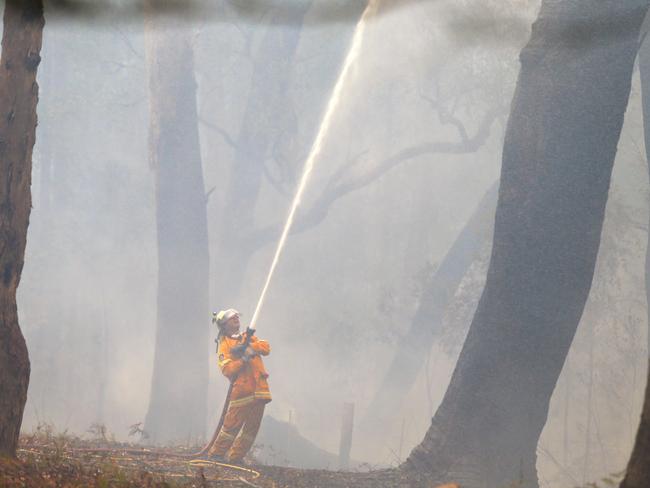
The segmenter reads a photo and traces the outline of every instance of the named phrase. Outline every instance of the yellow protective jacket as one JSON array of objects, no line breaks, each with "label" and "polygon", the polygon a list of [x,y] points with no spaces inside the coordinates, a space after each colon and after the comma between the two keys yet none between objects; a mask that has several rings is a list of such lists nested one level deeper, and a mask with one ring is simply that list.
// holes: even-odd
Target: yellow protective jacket
[{"label": "yellow protective jacket", "polygon": [[230,400],[230,407],[242,406],[256,400],[260,400],[266,403],[271,401],[271,396],[267,381],[268,375],[265,369],[261,356],[267,356],[270,352],[270,347],[267,341],[257,339],[255,336],[251,337],[249,345],[257,354],[247,361],[232,356],[231,349],[245,341],[246,333],[229,336],[222,336],[219,341],[218,352],[218,365],[222,372],[233,384]]}]

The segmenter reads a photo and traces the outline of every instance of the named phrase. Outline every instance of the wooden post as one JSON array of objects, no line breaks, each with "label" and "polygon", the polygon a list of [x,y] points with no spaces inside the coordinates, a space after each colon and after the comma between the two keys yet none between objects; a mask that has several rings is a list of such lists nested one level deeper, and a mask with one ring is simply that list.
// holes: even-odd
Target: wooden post
[{"label": "wooden post", "polygon": [[398,461],[401,465],[402,461],[402,456],[401,458],[403,442],[405,426],[405,420],[403,417],[402,422],[400,436],[399,446],[398,451]]},{"label": "wooden post", "polygon": [[343,408],[341,435],[339,453],[339,469],[348,469],[349,465],[352,439],[354,412],[354,403],[344,403]]},{"label": "wooden post", "polygon": [[287,424],[286,435],[285,452],[286,464],[289,468],[291,464],[290,447],[290,442],[292,422],[292,410],[290,409],[289,411]]}]

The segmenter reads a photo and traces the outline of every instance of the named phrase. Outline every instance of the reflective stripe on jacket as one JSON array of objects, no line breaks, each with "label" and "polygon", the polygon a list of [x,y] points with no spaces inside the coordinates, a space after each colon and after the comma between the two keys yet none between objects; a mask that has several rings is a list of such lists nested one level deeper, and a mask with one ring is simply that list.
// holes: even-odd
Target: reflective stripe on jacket
[{"label": "reflective stripe on jacket", "polygon": [[271,396],[267,382],[268,374],[265,369],[261,356],[267,356],[270,352],[270,347],[267,341],[260,340],[253,336],[250,341],[250,347],[258,354],[251,358],[248,362],[232,356],[231,349],[236,346],[243,343],[245,339],[245,334],[238,334],[230,337],[222,336],[219,342],[218,353],[218,365],[224,375],[232,381],[234,380],[233,388],[231,393],[230,406],[234,407],[247,404],[257,399],[267,402],[271,402]]}]

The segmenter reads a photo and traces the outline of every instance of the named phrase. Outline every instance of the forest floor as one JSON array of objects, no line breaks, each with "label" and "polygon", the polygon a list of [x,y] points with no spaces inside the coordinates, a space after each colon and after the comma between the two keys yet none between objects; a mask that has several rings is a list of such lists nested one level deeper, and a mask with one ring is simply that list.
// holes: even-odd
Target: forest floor
[{"label": "forest floor", "polygon": [[[64,433],[56,434],[49,430],[38,430],[35,434],[21,436],[17,458],[0,458],[0,488],[34,487],[39,488],[86,488],[132,488],[136,487],[155,488],[242,488],[246,487],[263,488],[462,488],[455,484],[440,485],[415,474],[396,469],[388,469],[363,472],[304,469],[264,465],[253,462],[241,466],[223,465],[211,460],[191,457],[198,447],[154,447],[137,444],[117,442],[103,436],[93,440],[84,439]],[[588,483],[584,488],[593,488],[617,486],[624,473],[617,473],[598,483]]]},{"label": "forest floor", "polygon": [[352,472],[298,469],[254,464],[237,467],[224,466],[209,460],[191,459],[190,455],[194,450],[186,448],[154,448],[102,439],[91,441],[63,434],[53,435],[28,435],[21,438],[17,459],[0,459],[0,487],[97,487],[200,488],[212,487],[303,488],[332,488],[355,487],[363,488],[434,487],[422,479],[415,479],[397,469],[366,472]]}]

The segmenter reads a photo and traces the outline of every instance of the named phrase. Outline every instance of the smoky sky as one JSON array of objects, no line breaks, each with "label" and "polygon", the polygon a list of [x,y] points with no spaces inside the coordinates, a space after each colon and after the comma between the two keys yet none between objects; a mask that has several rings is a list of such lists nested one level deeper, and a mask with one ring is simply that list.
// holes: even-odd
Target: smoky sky
[{"label": "smoky sky", "polygon": [[[219,246],[226,196],[238,160],[230,145],[205,124],[200,134],[206,190],[216,187],[209,204],[211,310],[218,309],[225,300],[214,291],[225,274],[221,264],[233,262],[244,277],[241,291],[225,307],[237,307],[250,318],[274,250],[277,222],[284,222],[297,172],[308,149],[366,0],[47,0],[43,61],[38,74],[41,88],[33,180],[34,201],[25,267],[18,304],[30,351],[32,374],[24,429],[36,428],[42,421],[83,435],[92,422],[101,422],[122,441],[134,441],[127,427],[145,420],[154,359],[158,274],[154,176],[147,164],[149,111],[143,21],[150,11],[200,27],[202,35],[194,37],[199,114],[235,142],[251,140],[245,121],[247,106],[260,107],[258,120],[272,120],[261,134],[285,168],[277,171],[289,197],[275,195],[271,178],[262,185],[255,215],[255,230],[274,229],[267,245],[247,262]],[[439,328],[439,340],[400,409],[379,420],[367,408],[395,354],[397,338],[408,331],[428,277],[442,261],[483,192],[499,174],[503,124],[495,124],[480,153],[432,155],[409,161],[362,189],[350,192],[330,205],[318,225],[290,237],[261,316],[259,332],[274,348],[267,362],[274,399],[266,412],[320,447],[334,454],[339,445],[339,413],[343,401],[357,403],[352,458],[385,465],[398,462],[420,441],[445,390],[482,289],[490,250],[467,276]],[[342,101],[337,119],[305,194],[304,214],[331,195],[327,182],[359,181],[382,161],[417,144],[456,141],[454,126],[444,124],[421,95],[450,107],[472,137],[487,108],[507,112],[518,69],[518,53],[528,37],[537,5],[491,0],[378,0],[379,8],[366,33],[355,74]],[[634,341],[617,327],[616,309],[611,306],[599,329],[595,349],[594,401],[600,400],[602,434],[612,470],[633,440],[641,384],[618,379],[614,396],[601,371],[619,377],[630,364],[640,371],[646,357],[644,309],[639,309]],[[547,451],[560,460],[565,432],[576,444],[584,429],[579,406],[589,403],[579,375],[589,369],[589,335],[579,332],[567,376],[558,380],[558,403],[572,384],[569,414],[552,408],[540,458],[539,473],[553,477],[557,467],[544,457]],[[646,218],[646,190],[630,190],[647,184],[645,160],[637,159],[635,141],[643,141],[639,101],[621,142],[625,162],[636,164],[633,171],[618,164],[612,186],[641,222]],[[627,282],[595,277],[620,295],[628,292],[643,300],[643,281],[644,233],[626,232],[610,218],[603,232],[613,244],[601,246],[613,262],[623,250],[631,249]],[[218,369],[210,328],[209,348],[208,436],[218,420],[228,383]],[[581,479],[585,464],[579,448],[566,471]],[[269,104],[273,87],[290,71],[283,83],[286,103]],[[592,37],[592,21],[577,19],[580,25],[575,42]],[[286,425],[272,443],[289,452]],[[383,437],[381,443],[361,429],[363,419]],[[297,26],[308,8],[309,14],[299,35],[282,26]],[[611,397],[624,398],[633,391],[637,402],[612,402]],[[286,40],[297,43],[290,63]],[[284,73],[271,68],[280,59],[287,64]],[[352,160],[354,172],[339,172]],[[254,197],[243,191],[235,202]],[[205,327],[211,327],[206,309]]]}]

